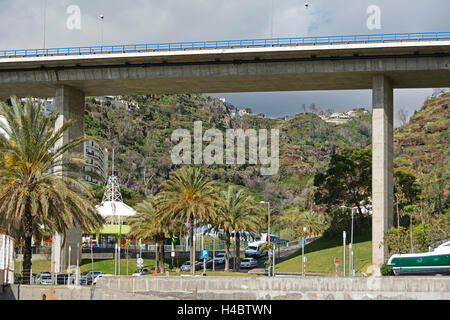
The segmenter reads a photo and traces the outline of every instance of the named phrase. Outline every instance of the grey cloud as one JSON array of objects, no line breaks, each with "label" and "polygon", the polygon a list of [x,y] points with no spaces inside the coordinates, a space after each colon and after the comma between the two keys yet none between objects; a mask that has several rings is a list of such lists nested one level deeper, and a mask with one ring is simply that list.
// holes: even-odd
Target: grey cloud
[{"label": "grey cloud", "polygon": [[[43,48],[43,31],[44,3],[47,2],[46,37],[46,47],[96,45],[100,44],[100,14],[104,14],[103,29],[104,44],[119,44],[260,38],[267,38],[270,34],[271,1],[274,1],[273,18],[273,37],[313,36],[405,32],[450,31],[450,21],[447,16],[450,11],[450,1],[446,0],[188,0],[0,0],[0,49]],[[366,106],[371,109],[371,94],[368,90],[332,92],[324,91],[304,92],[219,94],[215,96],[224,95],[238,106],[251,105],[256,112],[263,112],[270,116],[279,116],[298,112],[302,104],[316,103],[325,107],[341,110],[358,105]],[[397,90],[395,94],[395,108],[404,107],[412,113],[431,93],[431,89]],[[381,30],[368,30],[366,26],[366,8],[373,3],[381,8]],[[72,3],[81,7],[81,30],[67,30],[66,25],[67,16],[66,9]],[[307,10],[304,5],[305,1],[311,4]]]}]

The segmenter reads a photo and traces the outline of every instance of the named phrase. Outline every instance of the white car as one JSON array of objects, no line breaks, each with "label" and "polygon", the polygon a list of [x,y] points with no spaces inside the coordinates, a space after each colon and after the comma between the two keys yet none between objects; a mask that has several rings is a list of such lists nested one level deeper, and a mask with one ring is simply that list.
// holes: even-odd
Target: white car
[{"label": "white car", "polygon": [[41,273],[38,278],[37,281],[38,284],[45,285],[49,285],[53,284],[52,277],[50,273]]},{"label": "white car", "polygon": [[[181,271],[188,271],[192,270],[190,268],[190,261],[186,261],[181,267]],[[201,265],[197,262],[199,261],[195,261],[195,270],[200,270],[203,265],[199,266]]]},{"label": "white car", "polygon": [[97,280],[102,277],[106,277],[113,276],[112,274],[101,274],[97,275],[93,281],[93,284],[96,285]]},{"label": "white car", "polygon": [[214,262],[217,264],[221,264],[225,263],[226,255],[225,253],[217,253],[219,254],[215,255]]},{"label": "white car", "polygon": [[243,268],[252,268],[257,266],[257,260],[256,260],[253,258],[244,258],[241,260],[240,267]]},{"label": "white car", "polygon": [[180,267],[181,271],[190,271],[190,261],[186,261],[181,267],[181,269]]}]

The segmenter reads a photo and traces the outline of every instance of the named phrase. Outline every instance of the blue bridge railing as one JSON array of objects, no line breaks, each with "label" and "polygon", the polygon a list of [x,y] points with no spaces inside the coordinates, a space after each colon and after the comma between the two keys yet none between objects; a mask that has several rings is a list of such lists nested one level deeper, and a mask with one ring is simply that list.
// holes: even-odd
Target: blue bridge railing
[{"label": "blue bridge railing", "polygon": [[188,50],[236,48],[268,47],[285,46],[319,45],[328,44],[343,44],[381,42],[411,41],[436,40],[450,40],[450,32],[425,32],[423,33],[402,33],[380,34],[358,35],[329,36],[309,37],[281,38],[235,40],[213,41],[180,42],[168,43],[144,44],[122,45],[98,46],[70,47],[38,49],[4,50],[0,50],[0,57],[8,58],[23,57],[56,56],[71,55],[100,54],[125,53],[136,52],[154,52],[165,51]]}]

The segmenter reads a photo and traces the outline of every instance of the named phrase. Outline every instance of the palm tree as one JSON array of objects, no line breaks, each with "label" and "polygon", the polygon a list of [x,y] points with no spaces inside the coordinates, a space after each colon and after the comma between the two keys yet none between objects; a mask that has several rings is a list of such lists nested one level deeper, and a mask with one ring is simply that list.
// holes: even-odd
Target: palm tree
[{"label": "palm tree", "polygon": [[313,211],[304,211],[301,215],[302,231],[304,226],[305,228],[306,226],[306,234],[309,236],[315,236],[320,235],[323,231],[325,227],[325,221],[324,216]]},{"label": "palm tree", "polygon": [[6,123],[0,122],[0,128],[4,131],[5,135],[0,134],[0,230],[10,235],[15,236],[18,241],[24,241],[23,279],[25,283],[30,284],[30,279],[32,248],[32,236],[38,236],[41,232],[60,233],[65,234],[67,229],[76,225],[80,227],[83,232],[92,232],[93,229],[101,227],[103,220],[97,212],[93,203],[93,198],[88,185],[81,178],[83,159],[64,155],[69,151],[88,140],[82,136],[60,145],[57,144],[74,121],[69,120],[59,129],[55,130],[55,123],[58,115],[45,116],[42,112],[41,106],[28,100],[23,107],[19,99],[11,97],[12,107],[0,102],[0,113],[6,118]]},{"label": "palm tree", "polygon": [[164,240],[167,238],[179,233],[178,230],[184,226],[178,221],[161,220],[156,215],[156,211],[154,206],[155,198],[156,197],[151,196],[136,205],[137,214],[128,219],[128,224],[130,225],[131,229],[130,233],[140,239],[145,239],[147,238],[154,239],[159,246],[159,250],[156,256],[156,270],[158,270],[159,262],[160,262],[163,269],[165,265],[164,262],[165,251],[164,253]]},{"label": "palm tree", "polygon": [[227,189],[220,192],[221,201],[217,203],[221,214],[216,226],[217,229],[223,229],[226,236],[226,250],[225,271],[229,271],[229,255],[230,237],[234,231],[235,247],[235,271],[240,272],[240,243],[241,237],[248,237],[244,231],[250,232],[259,233],[261,227],[262,209],[254,199],[254,198],[246,194],[243,189],[239,189],[234,186],[229,186]]},{"label": "palm tree", "polygon": [[195,274],[195,255],[196,251],[193,239],[194,227],[197,223],[206,223],[213,220],[217,217],[217,207],[216,209],[217,196],[211,180],[205,175],[204,175],[199,167],[185,166],[175,171],[161,186],[161,191],[156,198],[155,205],[158,219],[163,220],[182,220],[188,225],[189,229],[190,262],[192,274]]}]

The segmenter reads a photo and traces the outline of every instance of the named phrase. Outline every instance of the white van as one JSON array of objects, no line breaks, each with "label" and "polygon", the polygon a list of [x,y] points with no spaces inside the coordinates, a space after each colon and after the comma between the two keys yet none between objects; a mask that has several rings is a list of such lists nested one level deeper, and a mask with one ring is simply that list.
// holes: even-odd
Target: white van
[{"label": "white van", "polygon": [[264,256],[265,256],[268,254],[267,250],[263,250],[262,252],[261,248],[262,246],[267,244],[267,242],[265,241],[257,241],[248,244],[248,248],[245,251],[245,257],[251,257],[258,258]]}]

